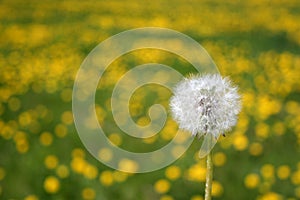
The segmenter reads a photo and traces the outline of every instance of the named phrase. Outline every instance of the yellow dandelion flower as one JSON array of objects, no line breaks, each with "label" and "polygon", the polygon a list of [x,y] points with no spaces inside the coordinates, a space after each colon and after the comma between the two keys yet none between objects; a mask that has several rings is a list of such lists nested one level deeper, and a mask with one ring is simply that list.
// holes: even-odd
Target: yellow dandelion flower
[{"label": "yellow dandelion flower", "polygon": [[121,159],[118,165],[120,171],[130,172],[133,173],[137,171],[139,167],[138,163],[137,163],[133,160],[125,159]]},{"label": "yellow dandelion flower", "polygon": [[264,139],[268,137],[269,135],[269,126],[267,124],[263,123],[258,123],[260,124],[257,124],[255,128],[255,132],[256,136],[258,136],[260,138]]},{"label": "yellow dandelion flower", "polygon": [[170,188],[170,184],[169,181],[168,181],[164,179],[162,179],[158,180],[154,185],[154,188],[156,192],[162,194],[168,192]]},{"label": "yellow dandelion flower", "polygon": [[241,134],[236,134],[238,135],[235,135],[233,142],[233,144],[235,148],[236,149],[240,151],[245,150],[248,146],[248,139],[245,135]]},{"label": "yellow dandelion flower", "polygon": [[98,155],[99,159],[105,162],[109,162],[113,157],[113,153],[111,149],[107,148],[101,148],[98,153]]},{"label": "yellow dandelion flower", "polygon": [[82,198],[85,200],[90,200],[95,199],[96,195],[96,193],[94,189],[90,188],[85,188],[83,189],[81,195],[82,193]]},{"label": "yellow dandelion flower", "polygon": [[39,198],[35,195],[29,195],[25,197],[24,200],[39,200]]},{"label": "yellow dandelion flower", "polygon": [[181,171],[179,167],[177,166],[171,166],[167,168],[165,172],[166,177],[171,180],[175,180],[179,178],[181,174]]},{"label": "yellow dandelion flower", "polygon": [[51,193],[57,193],[57,191],[58,191],[60,187],[60,183],[58,179],[56,177],[52,176],[49,176],[45,179],[44,184],[44,188],[46,192]]},{"label": "yellow dandelion flower", "polygon": [[255,142],[251,144],[249,148],[249,153],[254,156],[258,156],[262,154],[263,150],[263,146],[259,143],[257,142]]},{"label": "yellow dandelion flower", "polygon": [[59,124],[55,126],[55,131],[54,131],[57,136],[61,138],[65,137],[68,131],[66,126],[63,124]]},{"label": "yellow dandelion flower", "polygon": [[203,200],[203,197],[199,195],[194,195],[196,196],[192,196],[190,200]]},{"label": "yellow dandelion flower", "polygon": [[44,146],[48,146],[52,144],[53,138],[52,134],[48,132],[43,132],[40,136],[40,143]]},{"label": "yellow dandelion flower", "polygon": [[215,166],[223,166],[225,164],[226,160],[226,155],[222,152],[218,152],[214,154],[212,159]]},{"label": "yellow dandelion flower", "polygon": [[113,176],[111,171],[104,171],[100,174],[99,181],[103,184],[101,185],[108,186],[109,186],[113,184]]},{"label": "yellow dandelion flower", "polygon": [[164,195],[159,199],[162,200],[174,200],[174,198],[172,196],[168,195]]},{"label": "yellow dandelion flower", "polygon": [[276,193],[272,192],[269,192],[265,194],[260,198],[258,199],[260,200],[282,200],[283,199],[282,196]]},{"label": "yellow dandelion flower", "polygon": [[279,167],[278,167],[277,171],[277,175],[279,179],[283,180],[287,179],[290,175],[290,171],[291,171],[289,166],[287,165],[283,165]]},{"label": "yellow dandelion flower", "polygon": [[56,168],[56,167],[58,164],[58,158],[54,155],[48,155],[45,159],[44,163],[45,165],[48,169],[52,169]]},{"label": "yellow dandelion flower", "polygon": [[86,178],[90,179],[94,179],[96,178],[98,174],[98,170],[95,166],[87,164],[84,168],[83,170],[83,174]]},{"label": "yellow dandelion flower", "polygon": [[122,141],[122,139],[120,135],[116,133],[111,133],[113,134],[110,134],[108,138],[109,138],[109,139],[113,144],[117,146],[121,145]]},{"label": "yellow dandelion flower", "polygon": [[69,170],[67,166],[63,165],[59,165],[56,170],[56,174],[61,178],[65,178],[69,176]]},{"label": "yellow dandelion flower", "polygon": [[206,168],[200,165],[201,164],[198,164],[194,165],[190,168],[188,169],[187,176],[188,180],[195,181],[204,182],[206,179]]},{"label": "yellow dandelion flower", "polygon": [[244,183],[246,187],[252,189],[252,188],[256,188],[258,185],[260,181],[260,179],[258,175],[254,173],[250,173],[252,174],[248,174],[246,177],[245,176]]},{"label": "yellow dandelion flower", "polygon": [[223,186],[221,185],[222,184],[216,181],[213,181],[212,184],[212,196],[213,196],[217,197],[222,195],[223,193]]},{"label": "yellow dandelion flower", "polygon": [[71,111],[65,111],[61,116],[61,120],[64,124],[69,125],[73,123],[73,115]]},{"label": "yellow dandelion flower", "polygon": [[260,171],[262,175],[265,179],[270,179],[274,177],[274,166],[270,164],[266,164],[264,165],[263,165]]},{"label": "yellow dandelion flower", "polygon": [[113,175],[113,179],[117,182],[123,182],[127,179],[128,175],[129,174],[121,171],[114,171],[112,175]]},{"label": "yellow dandelion flower", "polygon": [[14,111],[18,111],[20,109],[21,105],[21,101],[17,98],[13,98],[15,97],[11,98],[10,98],[8,102],[8,107],[9,105],[10,110]]},{"label": "yellow dandelion flower", "polygon": [[85,156],[85,152],[83,150],[79,148],[76,148],[72,150],[72,157],[79,157],[83,158]]},{"label": "yellow dandelion flower", "polygon": [[76,157],[72,159],[71,163],[71,167],[73,171],[79,173],[83,173],[84,169],[85,168],[87,164],[85,160],[79,157]]},{"label": "yellow dandelion flower", "polygon": [[292,174],[291,179],[292,183],[296,185],[300,185],[300,169],[298,170]]}]

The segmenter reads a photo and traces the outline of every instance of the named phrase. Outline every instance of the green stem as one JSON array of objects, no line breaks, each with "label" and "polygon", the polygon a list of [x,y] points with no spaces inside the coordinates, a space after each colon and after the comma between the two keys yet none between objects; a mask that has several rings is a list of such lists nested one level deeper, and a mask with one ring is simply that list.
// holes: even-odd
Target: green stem
[{"label": "green stem", "polygon": [[211,158],[211,151],[207,156],[207,167],[206,176],[205,193],[205,200],[211,200],[212,183],[213,175],[213,166]]}]

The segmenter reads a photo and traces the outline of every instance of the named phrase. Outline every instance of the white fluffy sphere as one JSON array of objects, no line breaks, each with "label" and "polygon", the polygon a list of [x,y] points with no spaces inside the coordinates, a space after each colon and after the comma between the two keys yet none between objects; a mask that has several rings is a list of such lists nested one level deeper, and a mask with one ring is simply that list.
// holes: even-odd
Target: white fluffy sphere
[{"label": "white fluffy sphere", "polygon": [[173,117],[178,123],[180,128],[191,132],[194,136],[196,135],[201,136],[207,134],[212,134],[217,139],[221,133],[222,134],[231,129],[237,122],[237,116],[240,111],[241,107],[240,97],[237,90],[237,87],[233,86],[231,82],[228,78],[223,78],[218,74],[208,74],[202,75],[191,76],[190,78],[186,78],[177,84],[173,91],[174,95],[171,97],[170,104]]}]

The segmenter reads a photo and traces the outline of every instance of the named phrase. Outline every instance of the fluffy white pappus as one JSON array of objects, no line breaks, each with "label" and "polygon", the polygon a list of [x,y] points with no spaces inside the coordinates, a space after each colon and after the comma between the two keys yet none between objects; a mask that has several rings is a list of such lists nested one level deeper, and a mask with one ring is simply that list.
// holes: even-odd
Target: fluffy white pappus
[{"label": "fluffy white pappus", "polygon": [[179,128],[191,132],[194,136],[198,135],[200,137],[206,134],[212,134],[216,140],[220,135],[230,130],[237,122],[237,116],[241,109],[240,95],[238,93],[238,88],[232,84],[228,78],[223,78],[218,74],[207,74],[203,75],[196,75],[186,78],[177,84],[173,91],[173,95],[170,100],[171,111],[174,119],[179,124]]}]

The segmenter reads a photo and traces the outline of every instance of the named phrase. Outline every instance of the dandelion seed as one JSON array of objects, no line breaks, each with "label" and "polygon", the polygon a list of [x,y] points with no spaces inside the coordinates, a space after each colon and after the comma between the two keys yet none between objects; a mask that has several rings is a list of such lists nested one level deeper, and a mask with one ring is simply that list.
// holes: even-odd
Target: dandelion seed
[{"label": "dandelion seed", "polygon": [[191,135],[200,137],[204,136],[205,139],[201,149],[205,150],[200,157],[204,157],[213,147],[220,135],[225,136],[225,132],[229,131],[237,122],[237,116],[241,109],[240,98],[237,89],[228,78],[223,78],[218,74],[207,74],[205,75],[196,75],[185,79],[178,83],[174,90],[174,94],[171,98],[170,103],[171,110],[173,117],[179,124],[179,128],[191,132]]}]

